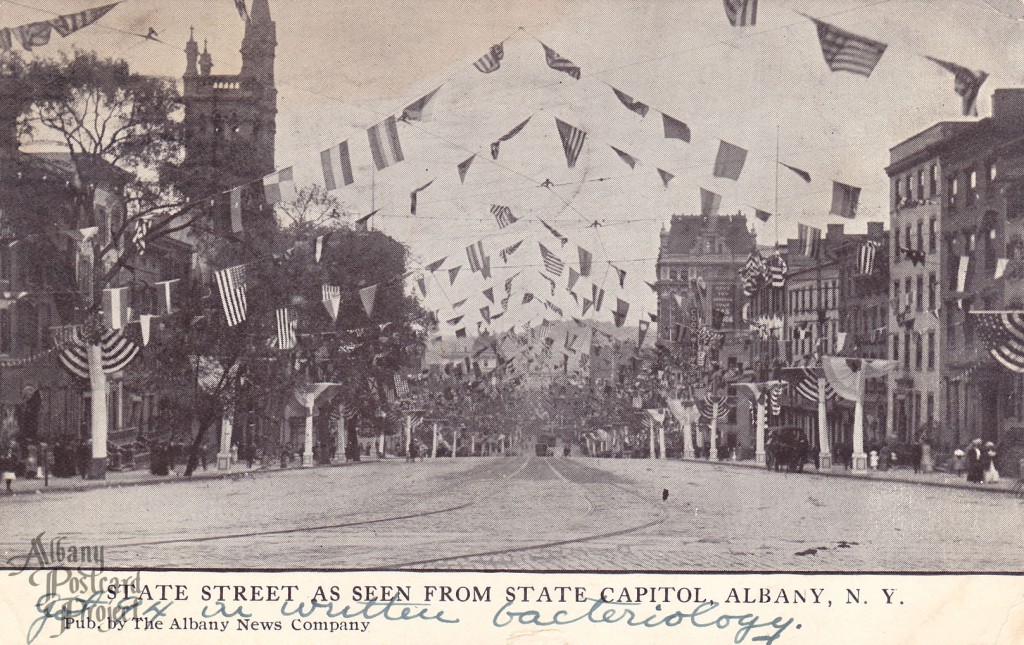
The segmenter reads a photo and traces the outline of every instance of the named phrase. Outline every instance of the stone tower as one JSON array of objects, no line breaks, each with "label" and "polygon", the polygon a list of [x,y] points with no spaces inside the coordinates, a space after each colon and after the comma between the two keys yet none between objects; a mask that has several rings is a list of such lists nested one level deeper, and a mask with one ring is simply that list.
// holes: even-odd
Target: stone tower
[{"label": "stone tower", "polygon": [[268,0],[254,0],[241,48],[242,64],[240,73],[236,75],[211,74],[215,62],[205,46],[201,54],[193,32],[186,46],[186,68],[183,78],[184,85],[185,125],[188,165],[197,177],[188,190],[194,198],[202,197],[212,190],[221,190],[258,179],[274,170],[277,99],[274,73],[276,42],[276,25],[271,18]]}]

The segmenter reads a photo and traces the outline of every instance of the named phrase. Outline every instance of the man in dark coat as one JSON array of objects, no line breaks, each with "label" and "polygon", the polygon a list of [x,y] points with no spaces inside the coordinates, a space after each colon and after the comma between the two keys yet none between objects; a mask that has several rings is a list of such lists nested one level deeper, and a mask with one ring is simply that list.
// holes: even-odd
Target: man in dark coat
[{"label": "man in dark coat", "polygon": [[974,483],[983,483],[984,460],[984,456],[982,448],[982,440],[979,438],[975,438],[966,450],[967,476],[967,481]]}]

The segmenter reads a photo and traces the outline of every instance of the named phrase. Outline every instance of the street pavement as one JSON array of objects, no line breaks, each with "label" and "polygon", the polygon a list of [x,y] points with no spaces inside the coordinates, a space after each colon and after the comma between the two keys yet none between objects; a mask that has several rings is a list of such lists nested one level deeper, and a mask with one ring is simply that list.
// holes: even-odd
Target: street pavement
[{"label": "street pavement", "polygon": [[1020,535],[1024,534],[1024,502],[1017,496],[961,487],[928,486],[882,478],[826,477],[810,473],[789,474],[723,464],[665,460],[630,460],[548,457],[428,459],[415,463],[393,460],[330,468],[261,471],[144,486],[115,486],[0,497],[0,551],[3,559],[25,555],[34,536],[65,537],[65,544],[104,545],[106,568],[375,569],[633,570],[732,571],[1019,571]]}]

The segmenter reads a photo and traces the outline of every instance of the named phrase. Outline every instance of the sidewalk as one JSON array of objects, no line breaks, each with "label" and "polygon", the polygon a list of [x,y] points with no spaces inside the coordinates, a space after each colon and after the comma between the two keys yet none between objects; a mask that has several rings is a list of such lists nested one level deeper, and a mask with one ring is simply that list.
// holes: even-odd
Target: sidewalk
[{"label": "sidewalk", "polygon": [[[1014,486],[1017,482],[1016,477],[1001,477],[1000,481],[994,484],[978,484],[966,482],[966,477],[959,477],[950,473],[935,471],[931,473],[914,473],[912,469],[900,468],[886,470],[855,472],[838,466],[825,470],[819,470],[809,463],[802,474],[853,479],[869,481],[880,481],[915,484],[940,487],[964,489],[985,492],[1015,494]],[[752,460],[734,461],[729,460],[717,461],[701,459],[686,459],[685,463],[699,463],[765,470],[765,464],[758,464]]]}]

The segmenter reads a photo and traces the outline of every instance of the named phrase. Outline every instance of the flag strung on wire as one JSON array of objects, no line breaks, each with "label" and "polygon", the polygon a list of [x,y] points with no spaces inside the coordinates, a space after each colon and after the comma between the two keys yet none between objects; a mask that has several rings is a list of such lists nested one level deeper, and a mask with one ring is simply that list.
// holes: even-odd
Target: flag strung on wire
[{"label": "flag strung on wire", "polygon": [[586,315],[586,314],[589,309],[593,304],[593,301],[584,297],[581,305],[581,309],[582,315]]},{"label": "flag strung on wire", "polygon": [[833,181],[833,192],[830,213],[842,217],[850,219],[855,218],[859,200],[860,188],[835,181]]},{"label": "flag strung on wire", "polygon": [[614,324],[617,328],[621,328],[624,324],[627,315],[629,310],[629,303],[617,297],[617,304],[616,309],[613,313]]},{"label": "flag strung on wire", "polygon": [[798,176],[804,181],[810,183],[812,180],[810,173],[806,171],[790,165],[785,163],[779,162],[782,166],[788,169]]},{"label": "flag strung on wire", "polygon": [[490,209],[491,213],[494,217],[500,229],[502,229],[514,223],[519,220],[513,214],[510,207],[503,205],[497,205],[491,204]]},{"label": "flag strung on wire", "polygon": [[809,18],[815,23],[823,56],[831,71],[844,71],[869,77],[887,48],[886,44],[852,33],[816,19]]},{"label": "flag strung on wire", "polygon": [[297,197],[293,167],[288,167],[266,176],[263,180],[265,195],[267,203],[272,205],[277,203],[294,201]]},{"label": "flag strung on wire", "polygon": [[231,189],[229,196],[229,206],[230,230],[232,234],[237,234],[243,232],[244,228],[243,221],[243,204],[246,197],[252,197],[248,193],[248,186],[241,186]]},{"label": "flag strung on wire", "polygon": [[117,288],[109,288],[103,290],[104,323],[108,328],[116,330],[122,329],[129,322],[130,311],[131,287],[119,287]]},{"label": "flag strung on wire", "polygon": [[296,332],[295,321],[292,316],[289,309],[286,307],[276,309],[277,335],[277,347],[281,350],[287,350],[294,349],[296,344]]},{"label": "flag strung on wire", "polygon": [[1024,311],[977,311],[970,313],[972,322],[978,324],[979,335],[992,357],[1005,368],[1016,373],[1024,373]]},{"label": "flag strung on wire", "polygon": [[722,197],[718,194],[704,188],[700,188],[701,212],[703,216],[708,217],[716,216],[720,208]]},{"label": "flag strung on wire", "polygon": [[527,292],[523,294],[522,305],[528,304],[534,300],[534,295],[531,293]]},{"label": "flag strung on wire", "polygon": [[450,285],[454,285],[456,279],[461,268],[461,265],[460,265],[448,270],[449,272]]},{"label": "flag strung on wire", "polygon": [[599,288],[595,283],[592,287],[592,300],[594,304],[595,311],[600,311],[605,293],[605,291],[603,288]]},{"label": "flag strung on wire", "polygon": [[579,129],[556,118],[556,125],[560,136],[568,167],[572,169],[575,165],[585,141],[587,133]]},{"label": "flag strung on wire", "polygon": [[250,17],[248,11],[246,7],[245,0],[234,0],[235,5],[238,12],[241,18],[245,22],[249,22]]},{"label": "flag strung on wire", "polygon": [[728,20],[733,27],[756,26],[757,6],[758,0],[723,0],[724,9]]},{"label": "flag strung on wire", "polygon": [[447,257],[438,260],[433,262],[429,264],[424,269],[429,272],[433,272],[439,269],[444,262],[446,261]]},{"label": "flag strung on wire", "polygon": [[502,259],[503,263],[508,264],[508,258],[516,252],[523,242],[523,240],[521,240],[507,247],[506,247],[500,251],[500,255]]},{"label": "flag strung on wire", "polygon": [[578,247],[579,263],[581,276],[588,277],[591,275],[592,265],[592,254],[587,250],[582,247]]},{"label": "flag strung on wire", "polygon": [[617,274],[620,288],[624,288],[624,284],[627,272],[623,269],[617,267],[609,263],[609,265]]},{"label": "flag strung on wire", "polygon": [[368,214],[356,220],[354,223],[357,231],[361,231],[365,232],[369,230],[369,220],[382,209],[376,209]]},{"label": "flag strung on wire", "polygon": [[415,121],[425,122],[430,120],[432,112],[431,103],[433,98],[440,89],[440,86],[406,107],[404,109],[399,119],[406,122]]},{"label": "flag strung on wire", "polygon": [[994,279],[998,280],[1004,276],[1008,263],[1008,258],[997,258],[996,265],[994,275]]},{"label": "flag strung on wire", "polygon": [[470,157],[464,161],[458,164],[458,171],[460,178],[460,183],[464,183],[467,173],[475,158],[477,154],[475,154]]},{"label": "flag strung on wire", "polygon": [[388,118],[367,130],[370,149],[377,170],[381,170],[404,160],[402,149],[400,143],[397,127],[397,122],[394,116],[389,116]]},{"label": "flag strung on wire", "polygon": [[539,244],[540,250],[544,264],[546,270],[555,275],[561,276],[565,267],[565,263],[556,255],[542,244]]},{"label": "flag strung on wire", "polygon": [[618,155],[620,159],[628,165],[631,169],[635,168],[637,162],[636,158],[621,150],[613,146],[610,146],[614,152]]},{"label": "flag strung on wire", "polygon": [[649,329],[650,324],[648,321],[640,320],[638,324],[638,348],[642,346]]},{"label": "flag strung on wire", "polygon": [[541,223],[554,237],[558,238],[562,246],[568,243],[568,238],[559,232],[551,226],[544,221],[537,218]]},{"label": "flag strung on wire", "polygon": [[870,275],[874,273],[875,261],[877,252],[881,245],[879,241],[868,241],[860,245],[858,252],[858,273],[864,275]]},{"label": "flag strung on wire", "polygon": [[495,302],[494,298],[493,287],[489,287],[483,291],[483,295],[493,304]]},{"label": "flag strung on wire", "polygon": [[466,338],[467,336],[467,331],[465,327],[459,329],[457,329],[455,333],[456,338]]},{"label": "flag strung on wire", "polygon": [[506,296],[510,296],[511,294],[513,282],[522,272],[518,272],[510,277],[506,279],[504,287],[505,288]]},{"label": "flag strung on wire", "polygon": [[420,275],[417,279],[417,284],[423,297],[426,297],[427,293],[426,280],[424,276]]},{"label": "flag strung on wire", "polygon": [[454,318],[448,320],[447,323],[448,324],[452,326],[458,325],[463,319],[465,315],[461,315]]},{"label": "flag strung on wire", "polygon": [[466,248],[469,265],[471,272],[481,272],[486,280],[490,278],[489,265],[489,258],[486,256],[482,240],[479,240],[476,244],[470,245]]},{"label": "flag strung on wire", "polygon": [[721,139],[713,171],[714,177],[721,177],[734,180],[738,179],[742,171],[748,150],[722,140]]},{"label": "flag strung on wire", "polygon": [[414,190],[410,194],[410,212],[414,217],[417,213],[417,198],[418,194],[427,188],[432,184],[434,180],[432,180]]},{"label": "flag strung on wire", "polygon": [[621,103],[628,109],[644,118],[649,110],[649,106],[637,100],[613,87],[611,88]]},{"label": "flag strung on wire", "polygon": [[119,2],[99,7],[86,9],[79,12],[60,16],[49,21],[53,27],[62,37],[66,37],[72,33],[92,24],[104,16],[119,4]]},{"label": "flag strung on wire", "polygon": [[556,288],[556,284],[554,280],[550,277],[542,273],[538,273],[543,278],[549,283],[550,289],[550,296],[554,296]]},{"label": "flag strung on wire", "polygon": [[146,238],[150,230],[151,222],[149,218],[145,217],[140,217],[136,222],[135,230],[132,239],[138,250],[140,256],[144,255],[146,250]]},{"label": "flag strung on wire", "polygon": [[368,318],[372,318],[376,297],[377,289],[378,285],[375,284],[368,287],[363,288],[358,291],[365,311]]},{"label": "flag strung on wire", "polygon": [[214,273],[218,285],[221,301],[228,327],[237,325],[246,319],[247,310],[246,291],[246,277],[245,264],[219,270]]},{"label": "flag strung on wire", "polygon": [[498,159],[500,148],[501,143],[509,140],[514,137],[524,129],[532,117],[531,116],[497,139],[495,142],[491,143],[490,150],[493,159]]},{"label": "flag strung on wire", "polygon": [[663,119],[664,137],[668,139],[678,139],[683,141],[689,143],[691,139],[691,135],[689,127],[684,123],[668,115],[663,113]]},{"label": "flag strung on wire", "polygon": [[341,295],[341,290],[339,286],[333,285],[322,285],[322,301],[330,316],[332,321],[336,321],[339,314]]},{"label": "flag strung on wire", "polygon": [[983,71],[974,71],[954,63],[927,56],[927,58],[954,75],[954,90],[962,99],[962,116],[977,116],[976,100],[981,86],[989,75]]},{"label": "flag strung on wire", "polygon": [[571,267],[569,269],[569,273],[567,289],[571,292],[581,275],[576,270]]},{"label": "flag strung on wire", "polygon": [[666,189],[670,181],[674,178],[673,174],[659,168],[657,170],[662,181]]},{"label": "flag strung on wire", "polygon": [[52,25],[48,22],[36,22],[16,27],[11,30],[25,50],[31,52],[34,47],[39,47],[47,45],[49,43],[52,31]]},{"label": "flag strung on wire", "polygon": [[348,144],[347,140],[321,152],[321,162],[326,190],[332,191],[344,186],[351,185],[354,181]]},{"label": "flag strung on wire", "polygon": [[769,212],[758,209],[755,209],[755,217],[759,220],[763,222],[767,223],[772,216],[773,215]]},{"label": "flag strung on wire", "polygon": [[486,54],[474,62],[474,67],[479,71],[483,73],[490,73],[495,71],[500,68],[500,63],[504,56],[504,51],[502,42],[492,46]]},{"label": "flag strung on wire", "polygon": [[563,72],[577,80],[581,77],[581,72],[580,68],[567,59],[563,57],[543,43],[541,43],[545,53],[546,60],[548,67],[554,70]]},{"label": "flag strung on wire", "polygon": [[176,300],[174,296],[181,287],[181,279],[173,279],[175,280],[161,281],[153,284],[157,289],[157,313],[162,316],[169,315],[175,311],[173,305]]},{"label": "flag strung on wire", "polygon": [[315,240],[315,260],[318,264],[322,259],[323,251],[328,241],[333,234],[332,231],[323,235],[317,236]]},{"label": "flag strung on wire", "polygon": [[798,239],[800,246],[801,254],[806,257],[815,258],[819,257],[821,242],[821,229],[804,224],[798,224]]},{"label": "flag strung on wire", "polygon": [[8,28],[0,29],[0,51],[9,51],[13,49],[12,31]]}]

